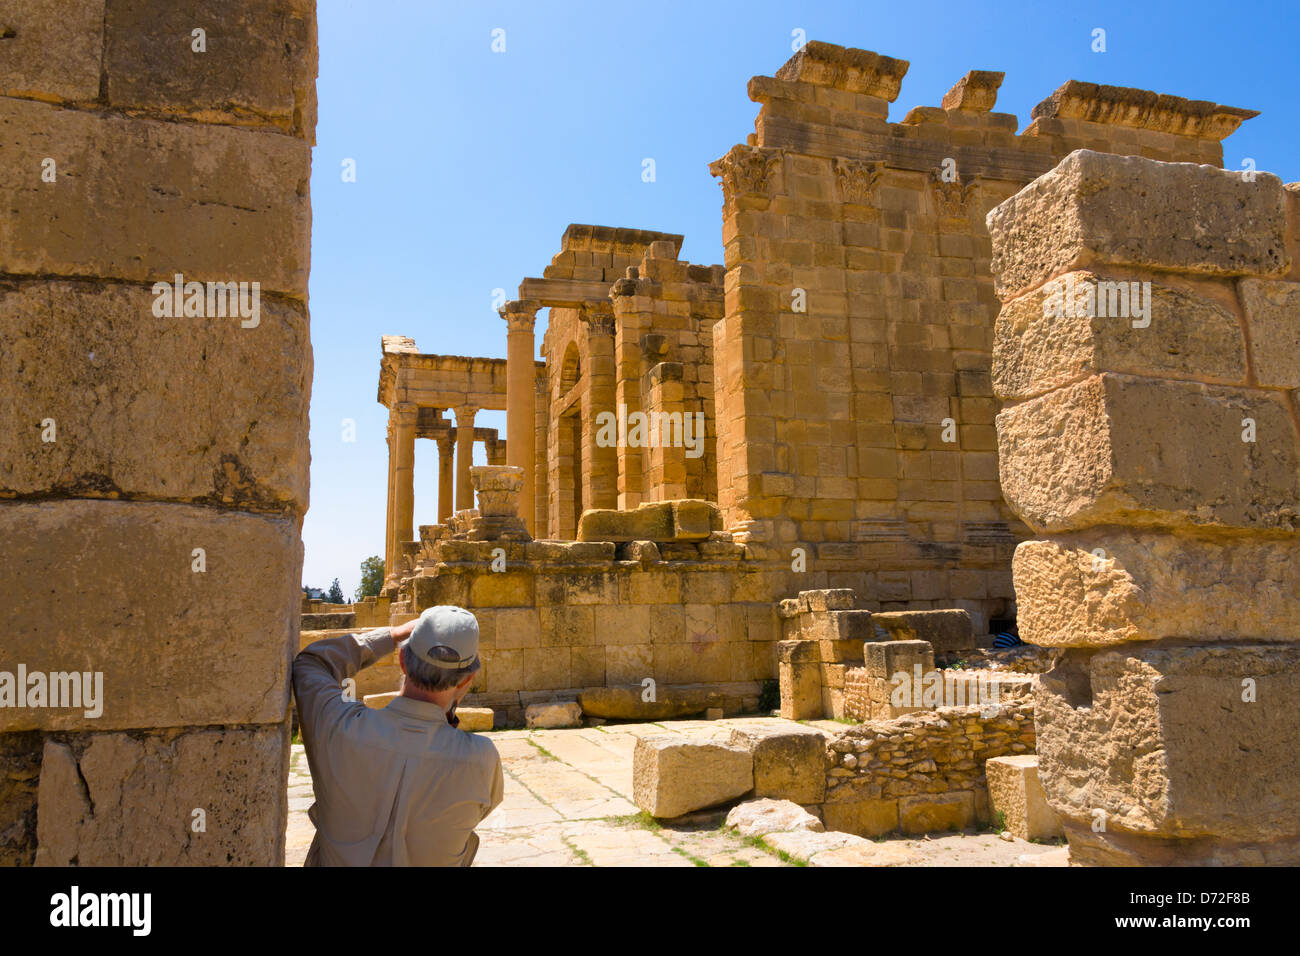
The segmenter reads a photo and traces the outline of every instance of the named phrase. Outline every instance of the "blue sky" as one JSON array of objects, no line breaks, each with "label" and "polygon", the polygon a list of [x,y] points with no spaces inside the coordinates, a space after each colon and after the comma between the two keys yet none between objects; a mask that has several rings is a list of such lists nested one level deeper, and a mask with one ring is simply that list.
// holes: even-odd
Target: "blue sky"
[{"label": "blue sky", "polygon": [[[1225,167],[1240,168],[1244,156],[1289,182],[1300,179],[1300,118],[1295,107],[1297,5],[1292,3],[876,3],[675,2],[447,3],[424,0],[319,0],[319,116],[312,182],[313,224],[310,298],[315,365],[311,420],[311,506],[304,524],[304,583],[324,587],[336,576],[350,597],[363,557],[383,553],[386,498],[386,412],[376,399],[381,334],[408,334],[424,352],[505,357],[505,324],[490,308],[494,288],[513,296],[522,277],[542,274],[570,221],[684,233],[683,256],[693,262],[721,263],[721,192],[706,166],[752,132],[757,107],[745,94],[749,76],[773,73],[791,54],[792,34],[876,51],[912,63],[889,119],[900,120],[913,105],[938,105],[944,92],[970,68],[1006,71],[996,110],[1015,113],[1026,126],[1031,108],[1067,79],[1133,86],[1262,111],[1225,142]],[[436,521],[436,447],[425,440],[416,445],[416,524]],[[477,424],[504,429],[504,413],[480,413]],[[1106,53],[1092,52],[1092,31],[1106,30]],[[642,160],[655,159],[656,182],[642,182]],[[343,160],[356,160],[356,182],[342,182]],[[505,53],[492,52],[493,29],[505,30]],[[355,442],[343,441],[343,420],[355,420]]]}]

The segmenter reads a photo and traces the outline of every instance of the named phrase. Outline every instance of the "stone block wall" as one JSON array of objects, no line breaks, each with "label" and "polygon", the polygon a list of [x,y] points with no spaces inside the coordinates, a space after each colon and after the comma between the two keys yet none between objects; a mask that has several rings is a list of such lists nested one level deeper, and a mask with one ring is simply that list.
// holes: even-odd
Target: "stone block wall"
[{"label": "stone block wall", "polygon": [[718,433],[718,498],[730,528],[787,554],[794,545],[806,546],[821,568],[856,568],[872,575],[859,592],[894,608],[952,606],[968,609],[982,634],[990,618],[1014,616],[1009,568],[1014,545],[1029,534],[1004,501],[999,481],[990,365],[997,304],[984,214],[1076,147],[1220,165],[1222,139],[1253,112],[1134,90],[1069,82],[1034,110],[1034,121],[1018,135],[1016,117],[992,111],[1002,73],[968,73],[937,107],[917,107],[898,123],[886,119],[909,64],[877,54],[813,42],[801,49],[774,77],[753,77],[748,94],[761,105],[753,135],[710,167],[722,183],[726,274],[724,316],[713,327]]},{"label": "stone block wall", "polygon": [[1085,864],[1208,864],[1279,863],[1300,861],[1294,701],[1300,682],[1300,278],[1297,191],[1268,173],[1249,174],[1078,150],[989,215],[994,270],[1004,303],[995,334],[993,382],[1008,404],[998,417],[1002,485],[1008,501],[1037,535],[1016,550],[1014,569],[1021,635],[1031,643],[1065,649],[1035,689],[1041,776],[1047,799],[1063,818],[1073,862]]},{"label": "stone block wall", "polygon": [[821,810],[826,828],[874,837],[892,831],[915,834],[989,824],[990,818],[984,763],[992,757],[1035,752],[1034,708],[1028,700],[1007,704],[989,716],[973,706],[948,708],[870,722],[849,729],[828,742],[827,788]]},{"label": "stone block wall", "polygon": [[[299,633],[302,516],[308,504],[308,409],[312,367],[307,304],[310,216],[308,187],[315,118],[316,31],[312,0],[147,3],[130,0],[0,3],[5,34],[0,75],[0,181],[8,203],[0,250],[0,419],[9,424],[0,435],[0,585],[12,609],[0,665],[0,864],[277,864],[283,860],[288,752],[289,664]],[[73,685],[58,674],[87,675],[96,707],[66,706]],[[248,283],[240,303],[207,283]],[[185,305],[169,314],[177,281]]]},{"label": "stone block wall", "polygon": [[[648,677],[664,690],[676,685],[709,685],[722,694],[727,712],[755,711],[762,681],[777,678],[776,643],[781,631],[770,594],[786,588],[788,574],[739,561],[741,549],[723,532],[698,543],[437,541],[432,543],[420,573],[406,581],[412,601],[395,607],[401,614],[418,613],[429,605],[454,604],[471,609],[479,622],[483,668],[466,705],[494,707],[505,722],[520,723],[526,704],[558,698],[575,699],[582,690],[600,687],[634,688],[639,696]],[[494,550],[504,551],[504,571],[491,571]]]}]

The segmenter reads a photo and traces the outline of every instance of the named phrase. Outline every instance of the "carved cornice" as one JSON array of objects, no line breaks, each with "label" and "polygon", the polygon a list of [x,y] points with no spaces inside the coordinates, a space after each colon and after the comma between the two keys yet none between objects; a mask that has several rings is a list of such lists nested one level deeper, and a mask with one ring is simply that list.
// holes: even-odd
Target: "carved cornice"
[{"label": "carved cornice", "polygon": [[832,166],[835,176],[841,202],[872,206],[876,187],[883,176],[887,164],[883,161],[858,160],[835,157],[832,161]]},{"label": "carved cornice", "polygon": [[737,145],[720,159],[710,164],[710,173],[720,179],[724,197],[724,204],[729,207],[741,199],[757,197],[766,199],[774,190],[776,177],[783,162],[783,150]]}]

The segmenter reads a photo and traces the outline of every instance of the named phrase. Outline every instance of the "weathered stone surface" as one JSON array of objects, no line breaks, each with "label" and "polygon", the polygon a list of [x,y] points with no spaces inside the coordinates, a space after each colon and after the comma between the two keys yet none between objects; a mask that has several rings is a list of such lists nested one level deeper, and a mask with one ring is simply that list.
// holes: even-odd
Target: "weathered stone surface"
[{"label": "weathered stone surface", "polygon": [[489,707],[457,707],[456,714],[459,720],[459,729],[468,732],[490,731],[493,727],[495,717],[493,709]]},{"label": "weathered stone surface", "polygon": [[975,824],[974,794],[970,791],[954,792],[908,796],[899,798],[899,818],[900,828],[905,834],[920,834],[947,830],[964,829]]},{"label": "weathered stone surface", "polygon": [[776,78],[838,89],[848,92],[879,97],[891,102],[898,96],[902,79],[909,67],[908,62],[860,49],[849,48],[814,40],[803,45],[775,74]]},{"label": "weathered stone surface", "polygon": [[1263,386],[1293,389],[1300,388],[1300,282],[1286,282],[1243,279],[1238,286],[1250,338],[1251,358],[1256,381]]},{"label": "weathered stone surface", "polygon": [[825,797],[827,761],[825,753],[828,735],[814,728],[791,728],[787,725],[779,729],[748,728],[732,730],[730,744],[749,750],[753,758],[754,795],[760,798],[774,798],[804,805],[821,803]]},{"label": "weathered stone surface", "polygon": [[94,100],[99,93],[103,44],[104,0],[0,0],[0,24],[7,30],[4,40],[4,57],[0,64],[0,96],[19,97],[47,100]]},{"label": "weathered stone surface", "polygon": [[[1207,646],[1172,645],[1140,646],[1096,653],[1073,649],[1037,683],[1035,695],[1040,778],[1049,803],[1063,816],[1075,857],[1077,835],[1095,851],[1090,862],[1104,861],[1106,844],[1126,858],[1125,841],[1134,838],[1159,838],[1145,848],[1170,862],[1265,861],[1268,854],[1260,845],[1276,842],[1291,863],[1300,858],[1300,820],[1293,811],[1300,799],[1300,777],[1294,771],[1300,732],[1293,705],[1300,690],[1300,647],[1259,644]],[[1106,832],[1087,836],[1099,810],[1104,815]]]},{"label": "weathered stone surface", "polygon": [[[107,99],[113,107],[151,110],[213,122],[255,126],[265,125],[311,139],[316,124],[316,27],[314,0],[282,0],[271,6],[262,0],[229,0],[216,6],[199,0],[177,0],[161,7],[147,2],[114,0],[107,7],[104,73]],[[206,52],[194,52],[191,31],[198,25],[206,31]]]},{"label": "weathered stone surface", "polygon": [[1031,288],[1052,277],[1085,265],[1105,263],[1220,275],[1280,274],[1286,270],[1284,197],[1280,179],[1261,171],[1250,183],[1240,173],[1189,163],[1166,164],[1135,156],[1121,156],[1084,149],[1072,152],[1056,167],[989,212],[987,222],[993,245],[992,269],[998,294],[1006,298]]},{"label": "weathered stone surface", "polygon": [[[65,742],[50,738],[45,741],[39,789],[37,866],[156,866],[201,865],[276,866],[283,864],[287,805],[285,795],[289,748],[286,725],[185,731],[175,734],[128,735],[124,733],[81,734]],[[206,832],[194,832],[195,810],[203,810]]]},{"label": "weathered stone surface", "polygon": [[768,845],[812,866],[888,866],[915,865],[921,861],[902,844],[876,844],[869,840],[849,833],[837,832],[818,833],[796,830],[770,834],[763,838]]},{"label": "weathered stone surface", "polygon": [[829,830],[846,832],[865,837],[874,837],[895,831],[899,828],[899,799],[843,799],[829,800],[823,807],[823,816]]},{"label": "weathered stone surface", "polygon": [[686,499],[647,503],[628,511],[593,509],[584,511],[579,521],[577,539],[583,542],[627,542],[641,540],[657,542],[696,541],[708,539],[711,533],[722,530],[721,516],[716,504],[705,501]]},{"label": "weathered stone surface", "polygon": [[[1000,474],[1003,492],[1010,505],[1030,527],[1042,533],[1109,523],[1180,525],[1292,530],[1300,526],[1300,463],[1295,430],[1284,398],[1277,392],[1139,378],[1109,373],[1095,376],[1002,411],[997,417]],[[1245,419],[1253,419],[1256,441],[1244,441]]]},{"label": "weathered stone surface", "polygon": [[[297,640],[302,551],[293,521],[181,505],[129,502],[70,500],[0,504],[0,540],[5,541],[5,558],[0,563],[0,590],[16,608],[40,608],[42,613],[19,616],[8,624],[5,640],[5,671],[24,663],[29,672],[102,672],[102,714],[91,721],[95,729],[180,727],[196,724],[272,723],[284,719],[289,701],[289,656]],[[22,708],[0,707],[0,731],[86,729],[85,708]],[[193,571],[197,547],[205,551],[206,571]]]},{"label": "weathered stone surface", "polygon": [[777,642],[779,660],[778,675],[780,698],[780,716],[790,720],[820,719],[824,714],[820,665],[816,660],[790,660],[790,656],[798,653],[804,648],[810,648],[812,654],[817,652],[817,642],[783,642]]},{"label": "weathered stone surface", "polygon": [[1047,840],[1061,838],[1065,835],[1055,811],[1048,805],[1038,774],[1038,757],[1034,755],[1016,755],[992,758],[984,763],[992,818],[1022,840]]},{"label": "weathered stone surface", "polygon": [[1149,284],[1150,298],[1140,291],[1133,297],[1130,282],[1121,272],[1105,275],[1083,271],[1057,277],[1032,292],[1004,303],[995,326],[992,368],[994,392],[1003,399],[1023,399],[1038,395],[1093,373],[1112,372],[1241,384],[1246,380],[1245,346],[1239,321],[1221,302],[1156,283]]},{"label": "weathered stone surface", "polygon": [[753,788],[753,761],[750,753],[745,749],[708,740],[694,740],[675,735],[639,738],[634,752],[633,776],[634,802],[643,810],[658,818],[672,818],[693,811],[725,803],[749,793]]},{"label": "weathered stone surface", "polygon": [[582,707],[575,701],[556,701],[552,702],[530,704],[525,707],[525,720],[527,728],[561,728],[582,726]]},{"label": "weathered stone surface", "polygon": [[300,626],[305,631],[338,630],[348,630],[355,627],[355,612],[328,612],[326,613],[308,613],[302,615]]},{"label": "weathered stone surface", "polygon": [[[100,277],[146,283],[171,282],[178,272],[188,281],[259,282],[262,297],[276,292],[305,300],[309,262],[310,205],[309,198],[310,144],[277,132],[172,122],[62,109],[30,100],[0,99],[0,146],[7,158],[0,170],[0,187],[11,203],[0,233],[0,258],[10,275]],[[44,183],[38,174],[46,157],[59,159],[57,182]]]},{"label": "weathered stone surface", "polygon": [[681,684],[655,687],[654,700],[643,700],[647,688],[639,684],[628,686],[611,686],[585,689],[577,697],[585,715],[610,719],[629,719],[649,721],[679,718],[703,713],[711,707],[720,705],[724,696],[718,688],[707,685],[689,685]]},{"label": "weathered stone surface", "polygon": [[36,848],[36,806],[44,736],[37,732],[0,734],[0,866],[26,866],[33,864]]},{"label": "weathered stone surface", "polygon": [[1020,634],[1029,643],[1045,646],[1102,646],[1167,638],[1197,638],[1209,641],[1264,639],[1282,641],[1300,641],[1300,540],[1284,535],[1268,536],[1181,534],[1114,527],[1092,529],[1018,545],[1013,562]]},{"label": "weathered stone surface", "polygon": [[736,830],[741,836],[763,836],[771,833],[801,830],[812,832],[825,832],[821,821],[795,802],[781,799],[757,799],[740,804],[729,811],[725,823],[728,828]]},{"label": "weathered stone surface", "polygon": [[888,641],[871,642],[864,644],[864,660],[867,671],[873,677],[889,680],[899,673],[912,674],[916,666],[920,666],[922,674],[934,669],[934,648],[928,641],[916,640],[892,640]]},{"label": "weathered stone surface", "polygon": [[934,654],[940,654],[971,649],[975,646],[971,620],[968,611],[960,609],[887,612],[873,614],[872,621],[877,627],[883,628],[893,641],[928,642]]},{"label": "weathered stone surface", "polygon": [[[0,286],[0,377],[10,385],[0,395],[0,418],[15,424],[0,434],[0,496],[64,494],[99,497],[139,497],[197,501],[252,510],[301,514],[308,505],[308,456],[304,454],[313,360],[303,306],[264,298],[258,326],[243,329],[240,318],[156,318],[151,310],[154,297],[146,288],[78,282],[27,281]],[[45,441],[45,419],[54,419],[54,442]]]}]

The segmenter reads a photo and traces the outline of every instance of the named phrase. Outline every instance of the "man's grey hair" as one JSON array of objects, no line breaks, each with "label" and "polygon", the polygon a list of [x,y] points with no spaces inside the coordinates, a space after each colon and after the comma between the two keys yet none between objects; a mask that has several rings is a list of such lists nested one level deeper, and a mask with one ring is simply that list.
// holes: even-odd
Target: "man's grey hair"
[{"label": "man's grey hair", "polygon": [[399,651],[407,680],[418,688],[427,692],[438,692],[452,689],[463,681],[465,677],[475,673],[481,668],[481,660],[476,657],[472,664],[460,669],[452,669],[437,667],[418,657],[410,647],[409,640],[402,643]]}]

